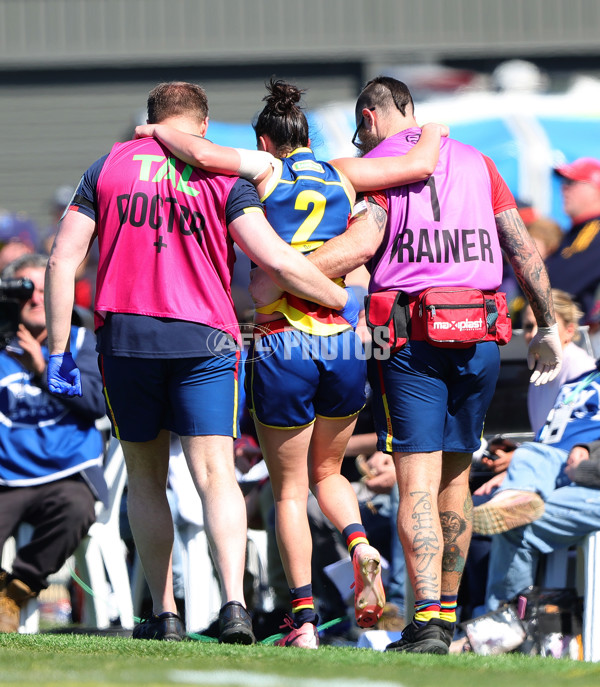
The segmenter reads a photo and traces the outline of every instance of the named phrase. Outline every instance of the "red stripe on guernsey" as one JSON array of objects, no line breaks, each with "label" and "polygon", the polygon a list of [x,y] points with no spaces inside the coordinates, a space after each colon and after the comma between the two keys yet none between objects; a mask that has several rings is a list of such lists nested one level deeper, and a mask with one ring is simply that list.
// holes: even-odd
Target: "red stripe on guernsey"
[{"label": "red stripe on guernsey", "polygon": [[312,596],[308,597],[292,600],[291,604],[292,606],[292,610],[295,612],[302,609],[309,608],[314,608],[314,601]]},{"label": "red stripe on guernsey", "polygon": [[305,314],[312,319],[324,324],[347,325],[347,321],[334,310],[316,304],[298,297],[292,294],[286,293],[286,300],[289,305]]},{"label": "red stripe on guernsey", "polygon": [[[347,537],[346,542],[347,547],[350,548],[354,545],[358,543],[368,543],[364,533],[358,531],[351,534]],[[357,540],[362,540],[360,542]]]}]

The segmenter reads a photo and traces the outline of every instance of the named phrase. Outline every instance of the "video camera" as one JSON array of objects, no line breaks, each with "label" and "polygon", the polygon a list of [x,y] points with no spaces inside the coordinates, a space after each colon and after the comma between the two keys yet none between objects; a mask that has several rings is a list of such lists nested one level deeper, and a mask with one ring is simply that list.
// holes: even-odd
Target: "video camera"
[{"label": "video camera", "polygon": [[4,350],[8,344],[16,335],[20,321],[20,312],[22,304],[33,295],[34,287],[33,283],[30,279],[18,278],[13,279],[0,279],[0,350]]}]

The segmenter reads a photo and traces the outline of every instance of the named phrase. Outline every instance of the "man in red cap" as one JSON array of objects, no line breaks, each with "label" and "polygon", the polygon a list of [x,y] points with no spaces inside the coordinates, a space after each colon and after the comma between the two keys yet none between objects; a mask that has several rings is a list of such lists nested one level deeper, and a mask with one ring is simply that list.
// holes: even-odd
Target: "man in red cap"
[{"label": "man in red cap", "polygon": [[589,322],[594,303],[595,292],[600,284],[600,159],[585,157],[578,159],[571,163],[558,166],[554,171],[560,177],[564,211],[571,218],[572,226],[564,237],[558,251],[547,259],[546,264],[552,287],[564,290],[573,295],[585,312],[584,322]]}]

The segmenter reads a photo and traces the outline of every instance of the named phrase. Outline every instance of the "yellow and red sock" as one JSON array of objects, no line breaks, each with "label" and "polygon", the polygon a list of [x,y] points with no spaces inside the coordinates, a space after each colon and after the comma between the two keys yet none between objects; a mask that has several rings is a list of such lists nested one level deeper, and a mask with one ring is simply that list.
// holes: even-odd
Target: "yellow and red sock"
[{"label": "yellow and red sock", "polygon": [[420,627],[428,623],[432,618],[440,619],[440,600],[425,599],[423,600],[415,601],[414,608],[415,610],[413,619],[416,625]]},{"label": "yellow and red sock", "polygon": [[442,595],[440,605],[440,619],[452,623],[456,623],[457,596],[446,596]]},{"label": "yellow and red sock", "polygon": [[352,558],[354,550],[359,544],[369,544],[364,527],[359,523],[354,523],[344,528],[342,535],[345,539],[349,554]]},{"label": "yellow and red sock", "polygon": [[310,622],[316,624],[317,620],[312,592],[312,584],[308,584],[297,588],[290,588],[291,602],[293,616],[295,625],[299,627],[305,623]]}]

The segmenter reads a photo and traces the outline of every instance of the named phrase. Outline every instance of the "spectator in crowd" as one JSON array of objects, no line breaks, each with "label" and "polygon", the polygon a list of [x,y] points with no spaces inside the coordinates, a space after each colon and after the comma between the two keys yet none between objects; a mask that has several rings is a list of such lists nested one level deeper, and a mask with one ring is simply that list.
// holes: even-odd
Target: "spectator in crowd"
[{"label": "spectator in crowd", "polygon": [[[530,385],[527,398],[529,419],[533,433],[537,433],[543,426],[563,383],[576,378],[595,368],[595,360],[585,347],[579,346],[582,336],[579,328],[583,313],[578,304],[570,294],[559,289],[553,288],[552,295],[562,350],[562,364],[559,373],[553,380],[542,386]],[[522,323],[525,341],[529,344],[537,331],[537,326],[531,308],[527,307],[524,314]]]},{"label": "spectator in crowd", "polygon": [[[582,338],[579,329],[579,323],[582,313],[578,306],[567,293],[553,288],[552,293],[563,356],[561,368],[556,378],[542,386],[529,385],[527,392],[528,413],[530,426],[535,435],[541,430],[563,383],[595,368],[595,360],[585,349],[576,343]],[[479,451],[473,464],[472,483],[474,507],[478,507],[488,501],[504,478],[518,444],[512,436],[499,435],[488,441],[484,451]],[[485,605],[485,586],[491,539],[489,535],[485,535],[474,532],[459,596],[462,620],[477,614]],[[521,317],[525,343],[529,344],[538,329],[531,308],[527,306]]]},{"label": "spectator in crowd", "polygon": [[529,232],[532,237],[543,260],[546,260],[557,251],[563,238],[563,232],[559,224],[550,218],[546,217],[539,217],[526,226]]},{"label": "spectator in crowd", "polygon": [[44,279],[47,257],[37,254],[23,254],[3,270],[2,279],[30,279],[33,285],[33,293],[20,305],[20,321],[15,336],[0,354],[0,452],[0,549],[22,522],[34,526],[31,541],[16,552],[11,574],[0,571],[0,632],[18,632],[21,607],[48,586],[47,576],[59,570],[77,547],[95,519],[95,501],[108,498],[102,470],[103,439],[94,422],[105,414],[100,374],[97,368],[94,335],[84,328],[71,327],[71,352],[80,369],[83,392],[81,397],[61,398],[49,393],[46,378],[48,359],[46,320],[44,310]]},{"label": "spectator in crowd", "polygon": [[[583,314],[578,305],[569,294],[558,289],[551,289],[562,350],[562,364],[559,373],[553,380],[542,386],[529,385],[527,396],[529,423],[534,434],[538,434],[542,428],[561,388],[564,383],[594,369],[596,361],[586,349],[578,344],[582,337],[579,327],[580,320]],[[488,470],[495,475],[505,472],[511,460],[516,444],[509,439],[499,437],[490,441],[486,448],[491,455],[483,455],[480,460],[481,467]],[[525,342],[529,344],[537,331],[537,325],[531,309],[528,305],[522,316],[522,325]],[[500,482],[501,478],[488,480],[475,491],[473,495],[482,496],[489,495]]]},{"label": "spectator in crowd", "polygon": [[552,287],[569,292],[582,307],[584,314],[584,324],[588,323],[594,304],[594,295],[600,283],[600,160],[586,157],[556,167],[554,171],[560,178],[564,210],[571,220],[571,226],[564,236],[558,250],[545,261]]},{"label": "spectator in crowd", "polygon": [[38,239],[36,225],[23,213],[10,213],[6,210],[0,209],[0,271],[20,256],[26,253],[32,253],[36,250]]},{"label": "spectator in crowd", "polygon": [[[250,350],[246,376],[249,406],[254,418],[275,498],[277,538],[290,592],[293,613],[288,632],[277,644],[316,649],[319,642],[311,573],[311,538],[306,506],[310,486],[324,514],[343,535],[355,568],[355,618],[360,627],[370,627],[376,622],[385,606],[379,553],[369,544],[352,487],[340,471],[345,448],[364,402],[365,368],[359,337],[337,315],[277,290],[258,302],[256,323],[263,325],[261,342]],[[242,151],[218,147],[162,127],[137,127],[137,135],[154,135],[186,162],[216,171],[237,172],[253,180],[265,204],[267,215],[279,234],[300,252],[309,254],[325,241],[346,230],[355,192],[336,166],[316,159],[309,147],[308,122],[298,105],[302,91],[291,84],[271,79],[267,103],[254,125],[259,151]],[[359,161],[360,174],[350,175],[350,181],[365,184],[369,174],[379,174],[377,185],[386,182],[386,173],[377,170],[373,162]],[[423,179],[427,174],[413,172],[411,159],[391,159],[381,164],[402,169],[402,180]],[[273,354],[265,358],[256,353],[264,345],[272,347]],[[439,127],[434,134],[437,149],[441,131]],[[349,166],[356,167],[356,160],[348,160]],[[228,156],[235,163],[228,168]]]},{"label": "spectator in crowd", "polygon": [[[496,610],[500,604],[513,598],[523,590],[535,584],[540,555],[581,543],[587,535],[600,529],[600,440],[590,441],[583,440],[570,450],[564,474],[569,482],[550,491],[545,496],[545,511],[534,521],[493,536],[487,582],[486,599],[487,610]],[[543,469],[552,469],[544,463]],[[557,477],[559,473],[554,471],[553,476]]]},{"label": "spectator in crowd", "polygon": [[544,504],[555,489],[569,484],[571,480],[566,470],[570,453],[575,446],[600,440],[600,423],[598,419],[600,411],[600,371],[595,368],[563,384],[545,423],[533,442],[527,442],[517,447],[506,471],[493,478],[498,489],[489,501],[473,509],[473,531],[483,534],[495,534],[533,522],[544,512]]},{"label": "spectator in crowd", "polygon": [[[479,446],[486,410],[491,400],[499,366],[498,342],[503,342],[502,329],[509,326],[503,305],[491,331],[482,325],[482,332],[470,346],[454,347],[452,341],[431,343],[425,340],[427,324],[418,316],[434,310],[415,306],[430,287],[463,287],[463,298],[474,289],[495,293],[502,279],[502,248],[505,252],[534,310],[539,329],[528,350],[533,383],[544,383],[559,371],[561,353],[547,276],[536,248],[518,214],[514,200],[490,159],[452,139],[443,139],[436,171],[427,181],[366,196],[366,213],[353,221],[345,234],[334,238],[314,253],[314,262],[332,278],[372,259],[368,320],[374,327],[386,325],[392,350],[382,360],[368,360],[380,449],[393,454],[400,495],[398,526],[415,600],[415,614],[399,640],[387,649],[418,653],[448,653],[454,630],[457,594],[471,535],[469,477],[472,454]],[[369,82],[359,96],[355,110],[360,151],[374,157],[408,151],[419,136],[411,96],[405,84],[389,77],[378,77]],[[454,251],[440,239],[445,235],[455,243]],[[457,294],[452,300],[460,306]]]},{"label": "spectator in crowd", "polygon": [[[236,392],[240,336],[230,290],[234,241],[287,291],[335,310],[354,321],[358,305],[348,292],[331,281],[275,234],[265,218],[254,186],[236,177],[208,174],[177,160],[157,141],[149,138],[114,144],[112,151],[92,165],[83,176],[71,205],[61,222],[48,264],[46,300],[50,348],[49,387],[56,394],[73,395],[80,393],[77,368],[70,355],[68,325],[77,270],[96,234],[100,245],[95,310],[98,345],[107,405],[113,428],[122,445],[128,472],[128,517],[153,601],[153,614],[134,628],[133,638],[181,641],[185,632],[173,596],[171,559],[173,526],[165,490],[169,458],[170,430],[180,436],[187,463],[203,502],[205,527],[220,578],[224,604],[220,612],[220,642],[248,644],[254,642],[251,620],[244,603],[243,578],[246,543],[246,509],[234,472],[233,437],[236,433]],[[208,106],[204,89],[188,82],[160,83],[148,97],[148,122],[169,124],[203,137],[208,127]]]}]

